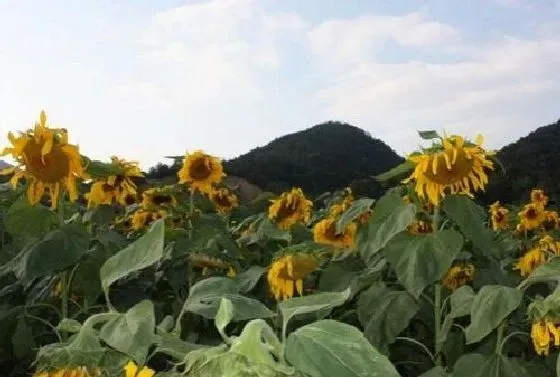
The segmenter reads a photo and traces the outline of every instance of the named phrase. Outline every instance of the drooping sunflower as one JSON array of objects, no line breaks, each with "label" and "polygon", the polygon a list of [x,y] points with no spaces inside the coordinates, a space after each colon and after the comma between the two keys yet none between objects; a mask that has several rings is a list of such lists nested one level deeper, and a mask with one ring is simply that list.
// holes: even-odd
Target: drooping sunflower
[{"label": "drooping sunflower", "polygon": [[318,268],[318,260],[314,255],[302,253],[295,253],[282,256],[274,260],[268,269],[267,278],[268,284],[271,292],[277,301],[288,299],[294,296],[294,292],[297,292],[300,296],[303,295],[303,280]]},{"label": "drooping sunflower", "polygon": [[173,194],[164,188],[156,187],[145,190],[142,194],[143,199],[141,204],[142,208],[146,209],[150,209],[159,208],[162,206],[176,206],[177,202]]},{"label": "drooping sunflower", "polygon": [[489,209],[490,215],[491,225],[493,230],[496,231],[503,229],[507,229],[509,226],[509,210],[506,208],[501,206],[499,201],[492,204]]},{"label": "drooping sunflower", "polygon": [[531,192],[530,196],[531,200],[532,203],[536,204],[542,208],[546,207],[548,203],[549,198],[542,189],[533,189]]},{"label": "drooping sunflower", "polygon": [[450,268],[442,280],[442,284],[446,287],[451,291],[455,291],[455,290],[471,281],[472,281],[475,271],[474,265],[469,262],[462,262],[456,264]]},{"label": "drooping sunflower", "polygon": [[137,364],[132,361],[130,361],[124,366],[125,376],[126,377],[152,377],[155,375],[155,371],[146,366],[144,366],[140,371],[139,369],[137,365]]},{"label": "drooping sunflower", "polygon": [[215,206],[218,213],[224,214],[230,211],[234,208],[238,206],[238,199],[236,195],[228,190],[228,188],[218,188],[220,189],[215,189],[209,194],[210,199]]},{"label": "drooping sunflower", "polygon": [[357,224],[353,222],[348,223],[341,233],[336,233],[336,227],[337,219],[327,218],[316,223],[313,228],[314,241],[319,244],[330,245],[338,249],[345,248],[350,248],[354,247],[357,230]]},{"label": "drooping sunflower", "polygon": [[201,150],[198,150],[186,155],[183,161],[183,165],[178,174],[180,184],[188,184],[192,189],[209,194],[212,190],[212,186],[220,183],[224,174],[221,161],[216,157],[214,157],[205,153]]},{"label": "drooping sunflower", "polygon": [[540,239],[538,243],[540,248],[545,251],[553,254],[560,255],[560,241],[555,240],[552,236],[548,235],[546,235]]},{"label": "drooping sunflower", "polygon": [[354,200],[351,189],[350,188],[346,188],[343,193],[344,197],[342,201],[339,203],[333,204],[329,210],[329,216],[336,218],[338,217],[347,210],[349,209],[352,204]]},{"label": "drooping sunflower", "polygon": [[280,197],[271,201],[271,204],[268,209],[268,215],[269,219],[277,223],[280,228],[286,230],[290,229],[292,226],[299,222],[307,223],[310,220],[313,203],[306,198],[301,188],[293,188],[291,191],[282,193]]},{"label": "drooping sunflower", "polygon": [[560,229],[560,219],[559,215],[557,211],[545,211],[544,216],[543,227],[545,231],[549,231],[555,229]]},{"label": "drooping sunflower", "polygon": [[547,261],[547,253],[539,247],[533,247],[522,256],[513,266],[513,270],[519,270],[520,275],[523,277],[530,275],[534,269]]},{"label": "drooping sunflower", "polygon": [[132,216],[132,230],[139,230],[147,228],[153,221],[160,219],[166,218],[168,213],[164,210],[159,210],[155,211],[139,209]]},{"label": "drooping sunflower", "polygon": [[68,376],[77,377],[101,377],[101,373],[102,373],[100,369],[93,370],[84,366],[79,366],[75,367],[69,367],[61,369],[57,369],[49,371],[45,370],[38,371],[33,374],[33,377],[64,377]]},{"label": "drooping sunflower", "polygon": [[531,329],[531,337],[533,344],[535,350],[538,355],[548,355],[550,350],[550,344],[552,343],[556,346],[560,346],[560,327],[555,323],[556,322],[546,318],[541,319],[533,322]]},{"label": "drooping sunflower", "polygon": [[432,222],[420,220],[416,220],[408,227],[408,231],[413,234],[425,234],[432,233],[433,231],[433,226]]},{"label": "drooping sunflower", "polygon": [[463,193],[472,195],[473,192],[484,191],[485,186],[488,182],[488,176],[485,169],[494,170],[494,163],[488,158],[492,153],[486,151],[482,148],[483,138],[479,135],[476,139],[476,144],[466,143],[462,136],[453,135],[443,138],[442,145],[438,145],[420,154],[409,155],[408,160],[415,164],[414,172],[403,182],[406,183],[415,180],[415,190],[421,200],[427,197],[432,204],[437,206],[446,193]]},{"label": "drooping sunflower", "polygon": [[43,110],[40,115],[40,122],[35,124],[34,128],[21,133],[16,137],[9,131],[8,138],[12,145],[4,149],[1,156],[11,154],[17,163],[16,167],[2,170],[1,174],[5,175],[14,173],[9,182],[15,187],[20,179],[25,178],[28,184],[27,193],[28,201],[32,204],[38,203],[46,192],[50,196],[51,208],[56,208],[62,189],[68,192],[70,201],[75,202],[78,198],[78,192],[76,186],[76,179],[85,177],[78,146],[69,144],[67,130],[59,128],[47,128],[47,117]]},{"label": "drooping sunflower", "polygon": [[539,228],[545,219],[545,213],[543,208],[539,204],[532,203],[525,205],[522,211],[518,212],[518,216],[520,220],[520,222],[526,230],[531,230]]}]

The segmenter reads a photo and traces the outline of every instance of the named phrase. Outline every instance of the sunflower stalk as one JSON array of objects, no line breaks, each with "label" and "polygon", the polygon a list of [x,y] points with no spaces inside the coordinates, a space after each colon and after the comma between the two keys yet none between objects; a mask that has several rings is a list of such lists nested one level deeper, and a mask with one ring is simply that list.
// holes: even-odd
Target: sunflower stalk
[{"label": "sunflower stalk", "polygon": [[503,320],[498,327],[497,332],[497,336],[495,348],[495,354],[500,355],[502,350],[504,334],[504,332],[506,325],[506,320]]},{"label": "sunflower stalk", "polygon": [[[442,319],[442,287],[440,283],[436,283],[434,287],[434,315],[435,325],[434,338],[435,360],[435,366],[442,366],[441,349],[441,345],[439,341],[441,331]],[[439,206],[435,206],[433,216],[432,223],[432,227],[434,231],[438,231],[439,227],[440,214],[439,210]]]},{"label": "sunflower stalk", "polygon": [[[69,306],[70,277],[68,271],[66,270],[60,273],[60,279],[62,287],[61,298],[61,313],[62,319],[68,318],[69,316],[68,310]],[[64,223],[64,197],[62,194],[59,200],[57,212],[58,217],[59,227],[63,227]],[[67,341],[68,335],[66,332],[61,332],[61,336],[63,341]]]}]

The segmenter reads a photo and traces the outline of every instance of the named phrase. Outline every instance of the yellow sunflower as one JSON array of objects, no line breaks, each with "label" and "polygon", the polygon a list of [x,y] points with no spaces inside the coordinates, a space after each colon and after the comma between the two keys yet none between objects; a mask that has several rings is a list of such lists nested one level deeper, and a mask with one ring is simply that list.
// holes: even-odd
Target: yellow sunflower
[{"label": "yellow sunflower", "polygon": [[329,211],[329,215],[332,217],[338,217],[350,208],[354,200],[351,189],[347,187],[344,191],[344,198],[340,203],[334,204],[331,207]]},{"label": "yellow sunflower", "polygon": [[232,193],[226,188],[219,188],[212,191],[210,195],[210,199],[215,206],[218,213],[224,214],[230,211],[234,208],[238,206],[238,199],[236,195]]},{"label": "yellow sunflower", "polygon": [[546,252],[539,247],[534,247],[525,253],[514,265],[513,270],[519,270],[522,277],[530,275],[534,269],[547,261],[547,256]]},{"label": "yellow sunflower", "polygon": [[432,233],[433,231],[433,226],[431,222],[424,221],[420,220],[416,220],[418,221],[414,221],[408,228],[408,231],[413,234],[425,234]]},{"label": "yellow sunflower", "polygon": [[545,219],[545,213],[543,208],[539,204],[531,203],[526,205],[525,205],[522,211],[518,212],[518,217],[520,218],[520,222],[526,230],[530,230],[534,229],[539,228]]},{"label": "yellow sunflower", "polygon": [[125,376],[126,377],[152,377],[155,375],[155,371],[146,366],[144,366],[140,371],[139,369],[137,365],[137,364],[132,361],[130,361],[124,366]]},{"label": "yellow sunflower", "polygon": [[285,255],[273,261],[268,269],[267,278],[268,283],[271,292],[277,301],[288,299],[294,296],[294,292],[297,292],[300,296],[303,295],[303,280],[314,271],[318,268],[318,261],[316,257],[309,254],[295,254]]},{"label": "yellow sunflower", "polygon": [[442,280],[442,284],[450,290],[450,291],[454,291],[460,287],[466,284],[470,281],[472,281],[475,271],[474,264],[467,262],[463,262],[455,265],[450,268]]},{"label": "yellow sunflower", "polygon": [[187,154],[184,159],[182,168],[178,171],[179,183],[184,184],[188,184],[194,190],[198,190],[204,193],[211,193],[213,184],[214,186],[221,182],[223,176],[225,176],[221,161],[216,157],[206,154],[202,150],[198,150],[190,154]]},{"label": "yellow sunflower", "polygon": [[549,197],[547,196],[543,190],[539,189],[533,189],[530,194],[531,202],[543,208],[548,204]]},{"label": "yellow sunflower", "polygon": [[550,348],[550,343],[553,342],[554,346],[560,346],[560,327],[554,322],[548,319],[540,319],[540,320],[533,322],[531,329],[531,337],[533,344],[535,350],[538,355],[548,355]]},{"label": "yellow sunflower", "polygon": [[558,255],[560,255],[560,241],[555,240],[552,236],[548,235],[543,236],[539,241],[539,246],[542,250]]},{"label": "yellow sunflower", "polygon": [[416,181],[415,190],[421,200],[427,197],[432,204],[437,206],[448,190],[451,194],[459,193],[471,194],[477,191],[483,191],[488,181],[486,169],[494,170],[494,163],[487,157],[492,154],[482,149],[483,138],[479,135],[476,140],[476,145],[471,144],[467,145],[462,137],[454,135],[449,137],[444,137],[442,145],[420,154],[410,155],[407,159],[415,164],[415,168],[413,172],[404,182]]},{"label": "yellow sunflower", "polygon": [[502,229],[507,229],[509,225],[509,211],[507,208],[500,206],[500,202],[496,202],[490,206],[490,216],[492,229],[495,231]]},{"label": "yellow sunflower", "polygon": [[144,191],[142,194],[143,199],[141,205],[145,209],[158,208],[161,206],[173,206],[177,204],[177,202],[174,196],[164,188],[155,187]]},{"label": "yellow sunflower", "polygon": [[543,227],[545,231],[549,231],[555,229],[560,229],[560,219],[559,215],[557,211],[545,211],[544,216]]},{"label": "yellow sunflower", "polygon": [[313,204],[310,200],[307,200],[303,192],[300,188],[294,188],[289,192],[285,192],[278,198],[271,201],[271,204],[268,209],[268,218],[276,223],[281,229],[288,230],[294,225],[299,222],[305,223],[309,221]]},{"label": "yellow sunflower", "polygon": [[64,129],[46,127],[46,115],[43,110],[40,115],[40,122],[35,124],[34,129],[23,132],[16,137],[9,131],[8,138],[12,145],[4,149],[1,156],[11,154],[17,163],[16,167],[2,170],[1,174],[5,175],[14,173],[9,182],[15,187],[21,178],[25,178],[28,184],[27,195],[28,201],[32,204],[38,203],[47,191],[51,201],[51,208],[56,209],[61,192],[61,188],[67,191],[72,202],[78,200],[78,192],[76,186],[76,178],[85,178],[84,172],[78,147],[68,143],[68,132]]},{"label": "yellow sunflower", "polygon": [[132,217],[132,230],[140,230],[148,227],[153,221],[167,217],[167,212],[163,210],[154,211],[146,210],[142,210],[135,211]]},{"label": "yellow sunflower", "polygon": [[357,224],[353,222],[348,223],[342,232],[337,234],[336,227],[337,219],[327,218],[316,223],[313,228],[314,242],[321,244],[330,245],[338,249],[343,248],[352,248],[355,244],[355,239],[357,231]]},{"label": "yellow sunflower", "polygon": [[70,367],[48,371],[38,371],[33,374],[33,377],[64,377],[68,376],[75,377],[101,377],[101,369],[91,370],[82,365],[77,367]]}]

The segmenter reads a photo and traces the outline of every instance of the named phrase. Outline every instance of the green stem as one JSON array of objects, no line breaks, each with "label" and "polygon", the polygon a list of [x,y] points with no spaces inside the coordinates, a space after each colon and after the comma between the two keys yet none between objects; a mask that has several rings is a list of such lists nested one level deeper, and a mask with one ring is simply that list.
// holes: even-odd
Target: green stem
[{"label": "green stem", "polygon": [[61,343],[64,341],[64,334],[61,335],[57,328],[47,321],[43,319],[33,315],[26,313],[25,312],[25,317],[36,320],[37,321],[43,324],[55,333]]},{"label": "green stem", "polygon": [[[69,280],[67,271],[63,271],[60,276],[60,280],[62,284],[61,308],[61,313],[62,319],[68,318],[69,291]],[[62,332],[62,337],[64,341],[67,339],[67,334],[64,332]]]},{"label": "green stem", "polygon": [[401,340],[409,342],[413,344],[415,344],[422,348],[434,363],[436,360],[434,356],[430,351],[427,346],[420,342],[415,339],[408,337],[397,337],[396,340]]},{"label": "green stem", "polygon": [[434,314],[435,324],[434,343],[435,355],[436,359],[435,361],[435,365],[440,366],[442,365],[441,354],[441,349],[439,341],[441,330],[441,319],[442,315],[441,310],[441,299],[442,287],[440,283],[434,285]]},{"label": "green stem", "polygon": [[523,335],[529,337],[530,337],[530,334],[526,332],[514,332],[509,334],[505,337],[504,337],[500,344],[499,349],[499,354],[501,354],[503,348],[509,339],[514,336],[519,335]]},{"label": "green stem", "polygon": [[506,325],[506,320],[505,320],[500,323],[500,324],[497,329],[497,336],[495,348],[495,354],[499,355],[500,354],[501,354],[503,342],[504,332]]}]

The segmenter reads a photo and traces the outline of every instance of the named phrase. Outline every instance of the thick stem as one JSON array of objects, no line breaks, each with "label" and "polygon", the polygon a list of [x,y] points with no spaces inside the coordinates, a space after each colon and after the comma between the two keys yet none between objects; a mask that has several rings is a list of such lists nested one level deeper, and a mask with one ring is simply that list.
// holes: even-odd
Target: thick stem
[{"label": "thick stem", "polygon": [[434,286],[434,315],[435,325],[434,340],[435,358],[436,356],[435,365],[442,365],[441,354],[441,346],[439,342],[440,335],[441,331],[441,323],[442,323],[441,319],[442,315],[441,308],[441,299],[442,287],[439,283]]},{"label": "thick stem", "polygon": [[495,348],[495,354],[501,354],[503,343],[504,332],[506,325],[506,320],[505,320],[500,323],[500,324],[497,329],[497,336]]}]

